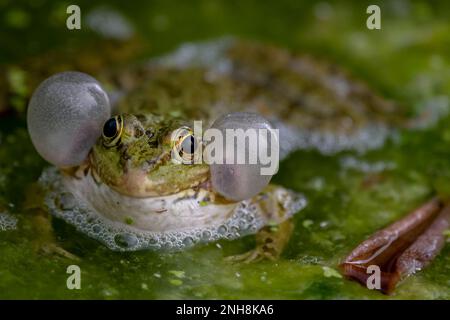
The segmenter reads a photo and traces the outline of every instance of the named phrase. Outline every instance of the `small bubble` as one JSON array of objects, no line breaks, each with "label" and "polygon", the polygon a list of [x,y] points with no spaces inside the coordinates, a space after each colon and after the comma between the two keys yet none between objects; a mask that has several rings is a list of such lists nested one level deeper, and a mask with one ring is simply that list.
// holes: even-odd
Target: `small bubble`
[{"label": "small bubble", "polygon": [[101,231],[101,227],[98,225],[93,225],[92,227],[92,231],[95,233],[99,234]]},{"label": "small bubble", "polygon": [[218,233],[222,234],[222,235],[226,233],[227,231],[227,227],[225,225],[221,225],[218,229],[218,231],[217,229]]},{"label": "small bubble", "polygon": [[193,245],[194,241],[192,237],[187,237],[183,240],[183,244],[186,246],[190,246]]},{"label": "small bubble", "polygon": [[204,231],[202,234],[202,238],[205,240],[209,240],[211,237],[211,232],[209,231]]},{"label": "small bubble", "polygon": [[76,205],[76,201],[74,197],[71,193],[63,193],[57,200],[58,203],[56,204],[63,210],[69,210],[73,209]]},{"label": "small bubble", "polygon": [[229,229],[231,229],[231,233],[234,234],[239,235],[239,228],[235,226],[233,226]]},{"label": "small bubble", "polygon": [[247,228],[248,224],[246,220],[242,219],[240,220],[239,221],[239,227],[241,230],[245,230]]},{"label": "small bubble", "polygon": [[162,247],[169,250],[173,248],[174,244],[173,246],[173,243],[169,242],[164,242],[162,245]]},{"label": "small bubble", "polygon": [[137,245],[138,241],[135,235],[127,233],[123,233],[121,234],[117,234],[114,238],[115,243],[120,247],[125,248],[131,248]]}]

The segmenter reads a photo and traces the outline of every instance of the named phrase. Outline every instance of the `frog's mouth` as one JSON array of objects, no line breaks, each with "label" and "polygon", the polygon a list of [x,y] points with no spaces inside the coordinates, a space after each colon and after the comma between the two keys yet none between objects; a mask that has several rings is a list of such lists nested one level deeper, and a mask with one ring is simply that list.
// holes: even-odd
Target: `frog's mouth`
[{"label": "frog's mouth", "polygon": [[147,174],[151,173],[151,172],[156,170],[161,166],[168,165],[171,161],[171,153],[167,151],[165,151],[158,156],[144,161],[142,165],[138,168],[133,168],[131,169],[128,167],[125,168],[126,173],[131,170],[139,170]]},{"label": "frog's mouth", "polygon": [[127,162],[123,167],[123,171],[114,178],[105,173],[101,172],[101,168],[95,160],[95,155],[91,155],[90,159],[87,163],[88,169],[83,169],[83,171],[89,172],[98,184],[104,184],[120,194],[131,197],[140,198],[157,197],[171,195],[179,192],[197,187],[209,180],[209,166],[203,165],[199,165],[181,164],[172,160],[172,156],[171,151],[164,151],[158,156],[144,161],[137,165],[133,164],[132,160],[127,160]]}]

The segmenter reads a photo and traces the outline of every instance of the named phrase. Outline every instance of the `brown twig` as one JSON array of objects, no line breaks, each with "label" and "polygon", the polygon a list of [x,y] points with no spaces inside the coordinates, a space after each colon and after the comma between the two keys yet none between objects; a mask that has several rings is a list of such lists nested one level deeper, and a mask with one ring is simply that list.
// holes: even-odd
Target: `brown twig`
[{"label": "brown twig", "polygon": [[359,245],[350,253],[341,265],[343,273],[346,277],[357,281],[366,286],[371,273],[367,273],[367,268],[372,265],[380,267],[380,290],[384,293],[391,294],[399,281],[421,269],[433,260],[445,244],[444,232],[450,225],[450,205],[446,205],[439,198],[435,197],[400,220],[377,232]]}]

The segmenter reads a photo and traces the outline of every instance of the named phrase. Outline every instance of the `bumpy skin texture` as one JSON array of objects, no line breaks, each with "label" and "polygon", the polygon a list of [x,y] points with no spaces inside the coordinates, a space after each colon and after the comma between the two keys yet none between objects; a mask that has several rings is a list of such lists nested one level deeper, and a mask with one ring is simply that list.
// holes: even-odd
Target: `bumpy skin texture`
[{"label": "bumpy skin texture", "polygon": [[181,165],[171,162],[172,145],[171,140],[171,132],[182,126],[183,122],[169,116],[163,117],[148,113],[147,114],[135,115],[125,114],[121,116],[123,123],[123,130],[117,143],[112,146],[105,146],[104,139],[100,138],[94,147],[90,157],[90,163],[95,174],[105,183],[120,193],[135,197],[144,197],[168,195],[196,186],[208,179],[209,175],[209,169],[207,165]]}]

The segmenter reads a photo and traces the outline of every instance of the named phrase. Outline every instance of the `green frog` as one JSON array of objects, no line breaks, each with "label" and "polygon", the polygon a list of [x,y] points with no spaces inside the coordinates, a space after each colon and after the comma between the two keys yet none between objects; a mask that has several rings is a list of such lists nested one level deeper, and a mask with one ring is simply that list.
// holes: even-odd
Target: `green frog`
[{"label": "green frog", "polygon": [[[231,261],[253,261],[263,259],[277,259],[288,242],[293,229],[292,216],[302,210],[307,204],[306,196],[271,183],[253,197],[239,201],[229,199],[215,190],[211,182],[211,170],[207,164],[175,164],[170,158],[174,145],[170,137],[174,130],[185,127],[179,143],[193,140],[192,120],[201,120],[208,126],[219,116],[232,112],[250,112],[264,115],[280,132],[280,153],[282,159],[294,150],[313,148],[326,155],[345,150],[357,150],[361,152],[380,147],[396,128],[410,126],[403,108],[375,93],[365,84],[335,65],[309,56],[265,44],[229,38],[204,43],[186,44],[168,55],[124,68],[112,68],[95,76],[108,90],[112,108],[112,117],[104,123],[101,134],[82,163],[74,166],[46,169],[40,179],[45,211],[72,224],[81,232],[100,241],[112,250],[131,251],[144,249],[177,250],[221,239],[235,239],[250,234],[256,234],[257,242],[255,249],[241,255],[230,257]],[[178,148],[182,156],[190,157],[189,148]]]}]

